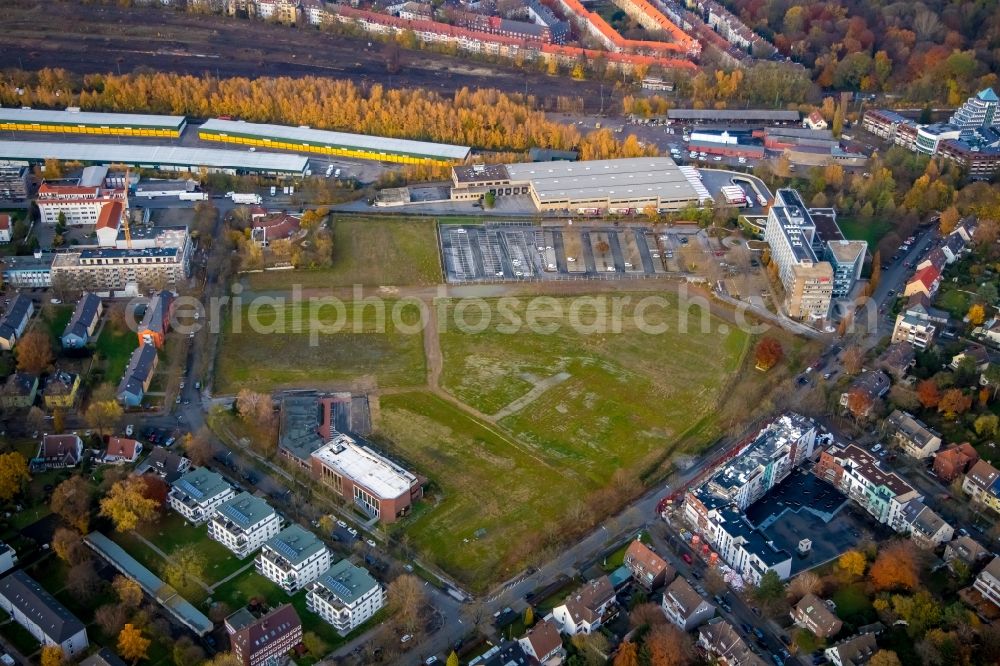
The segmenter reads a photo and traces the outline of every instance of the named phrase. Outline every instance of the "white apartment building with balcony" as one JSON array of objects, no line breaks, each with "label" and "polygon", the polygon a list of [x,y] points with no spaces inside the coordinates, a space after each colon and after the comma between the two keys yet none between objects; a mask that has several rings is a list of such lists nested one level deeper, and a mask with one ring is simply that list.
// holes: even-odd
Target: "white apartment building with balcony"
[{"label": "white apartment building with balcony", "polygon": [[209,537],[219,542],[240,558],[244,558],[258,549],[267,541],[278,534],[281,528],[281,520],[276,511],[263,500],[248,493],[243,492],[218,506],[209,522],[208,529]]},{"label": "white apartment building with balcony", "polygon": [[292,594],[304,587],[330,568],[331,558],[329,550],[315,535],[296,524],[292,524],[265,543],[255,562],[257,571],[277,584],[288,593]]},{"label": "white apartment building with balcony", "polygon": [[979,574],[975,580],[973,587],[977,591],[987,600],[996,606],[1000,607],[1000,557],[994,557],[991,561]]},{"label": "white apartment building with balcony", "polygon": [[169,506],[195,525],[200,524],[208,520],[219,505],[235,496],[235,491],[223,477],[205,468],[198,468],[182,476],[173,482],[168,498]]},{"label": "white apartment building with balcony", "polygon": [[65,215],[66,225],[96,225],[106,204],[117,202],[127,202],[126,189],[107,189],[97,186],[93,187],[73,185],[52,185],[44,182],[38,190],[36,202],[39,210],[41,222],[45,224],[57,224],[61,212]]},{"label": "white apartment building with balcony", "polygon": [[346,635],[369,619],[386,604],[386,597],[384,589],[365,569],[354,565],[345,559],[340,561],[307,586],[307,609],[318,614],[321,618],[333,626],[341,636]]},{"label": "white apartment building with balcony", "polygon": [[816,231],[816,225],[797,192],[788,188],[777,190],[774,202],[769,212],[765,232],[765,241],[770,245],[771,259],[775,264],[786,295],[785,306],[790,316],[797,319],[811,318],[822,319],[827,318],[834,289],[834,270],[829,262],[819,260],[813,248]]}]

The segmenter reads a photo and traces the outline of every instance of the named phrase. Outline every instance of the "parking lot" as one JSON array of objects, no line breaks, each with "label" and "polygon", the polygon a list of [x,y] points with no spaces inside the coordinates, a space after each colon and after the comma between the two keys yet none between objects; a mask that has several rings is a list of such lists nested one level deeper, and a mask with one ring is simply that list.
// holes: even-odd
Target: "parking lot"
[{"label": "parking lot", "polygon": [[677,260],[677,254],[685,245],[710,250],[708,237],[698,227],[677,227],[661,231],[642,226],[619,227],[581,222],[563,226],[539,226],[526,222],[500,222],[473,226],[443,225],[439,231],[448,283],[486,281],[521,280],[547,280],[581,278],[631,278],[652,277],[682,272],[683,268]]}]

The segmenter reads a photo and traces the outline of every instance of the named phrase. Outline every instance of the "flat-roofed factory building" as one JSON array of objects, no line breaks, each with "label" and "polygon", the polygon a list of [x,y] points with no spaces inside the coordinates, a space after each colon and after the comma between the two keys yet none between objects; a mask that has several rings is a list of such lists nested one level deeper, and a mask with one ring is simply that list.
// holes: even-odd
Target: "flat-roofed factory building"
[{"label": "flat-roofed factory building", "polygon": [[202,169],[216,173],[292,176],[304,177],[308,164],[308,157],[292,154],[197,148],[168,145],[109,144],[27,141],[0,141],[0,161],[30,166],[43,163],[48,159],[77,162],[87,165],[122,165],[160,171],[198,174]]},{"label": "flat-roofed factory building", "polygon": [[119,113],[105,113],[81,111],[77,109],[57,110],[46,110],[15,108],[0,108],[0,130],[16,132],[62,133],[87,135],[153,137],[179,137],[186,126],[186,117],[177,116]]},{"label": "flat-roofed factory building", "polygon": [[451,198],[455,200],[476,200],[490,192],[496,196],[529,195],[538,211],[594,212],[598,210],[616,213],[638,212],[650,206],[663,210],[677,210],[699,204],[701,199],[691,179],[697,177],[684,172],[669,157],[653,157],[569,162],[556,162],[498,165],[453,166],[453,184]]},{"label": "flat-roofed factory building", "polygon": [[343,156],[353,158],[413,164],[430,164],[446,166],[466,161],[470,153],[470,147],[464,146],[348,133],[308,128],[217,119],[210,119],[199,127],[199,136],[202,140],[223,142],[255,147]]}]

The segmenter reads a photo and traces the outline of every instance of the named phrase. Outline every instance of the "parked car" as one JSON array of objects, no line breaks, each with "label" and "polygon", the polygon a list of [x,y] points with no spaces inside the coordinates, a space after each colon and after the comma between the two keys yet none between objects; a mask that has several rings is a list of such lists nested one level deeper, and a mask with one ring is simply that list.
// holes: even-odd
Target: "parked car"
[{"label": "parked car", "polygon": [[689,553],[683,553],[682,556],[683,561],[689,565],[693,564],[693,560]]}]

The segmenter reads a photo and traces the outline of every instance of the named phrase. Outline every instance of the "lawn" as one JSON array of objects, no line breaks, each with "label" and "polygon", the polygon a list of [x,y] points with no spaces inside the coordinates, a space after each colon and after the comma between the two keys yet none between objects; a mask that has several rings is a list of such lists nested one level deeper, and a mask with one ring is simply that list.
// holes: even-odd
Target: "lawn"
[{"label": "lawn", "polygon": [[417,305],[400,301],[383,301],[378,305],[347,302],[342,313],[326,307],[312,315],[309,303],[241,308],[238,328],[228,317],[216,364],[216,390],[220,393],[234,393],[243,387],[261,391],[284,387],[315,387],[364,378],[374,379],[380,386],[411,386],[424,383],[426,378],[422,335],[418,332],[410,334],[403,331],[420,321]]},{"label": "lawn", "polygon": [[58,306],[46,306],[51,308],[51,310],[43,309],[43,319],[50,336],[57,345],[68,323],[72,316],[74,309],[74,305],[60,305]]},{"label": "lawn", "polygon": [[97,353],[104,359],[104,380],[113,384],[117,384],[125,370],[133,351],[138,345],[136,334],[124,327],[118,328],[108,321],[105,325],[95,344]]},{"label": "lawn", "polygon": [[209,538],[206,525],[194,526],[188,523],[177,512],[169,511],[158,522],[143,527],[139,533],[167,554],[184,545],[195,545],[204,557],[206,565],[204,582],[210,586],[253,562],[251,556],[241,561],[221,544]]},{"label": "lawn", "polygon": [[392,217],[333,217],[333,266],[327,269],[284,271],[272,271],[252,274],[247,277],[247,284],[251,290],[286,290],[297,284],[304,288],[342,287],[347,286],[430,285],[442,282],[435,221],[420,218]]},{"label": "lawn", "polygon": [[854,240],[864,240],[868,242],[870,252],[874,252],[880,240],[893,229],[893,223],[888,220],[877,220],[863,221],[855,218],[844,216],[838,216],[837,221],[846,239]]},{"label": "lawn", "polygon": [[843,620],[857,627],[877,619],[870,600],[865,590],[863,583],[856,583],[840,587],[831,597],[836,605],[836,614]]}]

